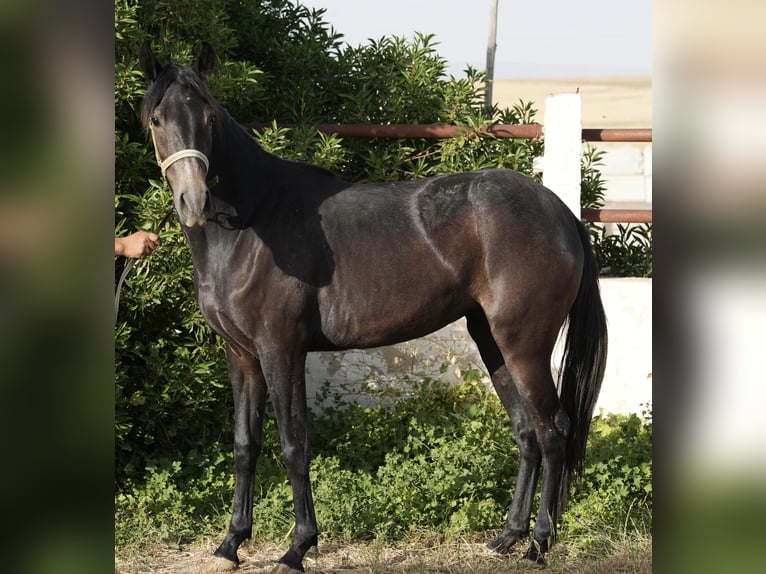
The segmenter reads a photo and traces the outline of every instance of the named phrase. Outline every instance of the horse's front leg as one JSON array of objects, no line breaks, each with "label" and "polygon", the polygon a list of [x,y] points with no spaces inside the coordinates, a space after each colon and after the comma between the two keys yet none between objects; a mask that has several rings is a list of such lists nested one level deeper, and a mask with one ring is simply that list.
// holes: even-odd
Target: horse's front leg
[{"label": "horse's front leg", "polygon": [[309,475],[309,441],[305,381],[305,353],[276,353],[262,359],[280,437],[283,456],[292,488],[295,514],[295,530],[292,544],[273,573],[303,572],[302,560],[307,551],[313,546],[317,545],[318,532]]},{"label": "horse's front leg", "polygon": [[207,570],[211,572],[217,572],[235,569],[239,563],[236,550],[244,540],[251,537],[254,478],[256,463],[262,447],[262,432],[267,389],[260,361],[253,356],[227,346],[227,353],[234,400],[234,440],[235,488],[233,510],[228,532],[224,540],[215,552],[216,558],[208,565]]}]

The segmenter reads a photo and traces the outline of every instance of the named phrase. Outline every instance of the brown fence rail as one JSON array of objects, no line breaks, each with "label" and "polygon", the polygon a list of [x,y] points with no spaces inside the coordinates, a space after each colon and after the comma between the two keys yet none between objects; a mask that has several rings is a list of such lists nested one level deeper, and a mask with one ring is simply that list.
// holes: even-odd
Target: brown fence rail
[{"label": "brown fence rail", "polygon": [[590,222],[613,223],[653,223],[652,210],[646,209],[603,209],[583,208],[581,211],[581,219]]},{"label": "brown fence rail", "polygon": [[[336,134],[342,137],[380,138],[448,138],[467,133],[471,133],[471,129],[459,126],[440,124],[315,124],[314,128],[321,132]],[[582,130],[583,141],[617,142],[652,142],[652,129],[612,129],[588,128]],[[541,138],[544,134],[544,126],[537,124],[511,125],[505,124],[484,125],[475,131],[490,134],[499,138]],[[271,124],[253,123],[244,127],[260,130],[271,127]],[[291,127],[285,123],[278,127]]]},{"label": "brown fence rail", "polygon": [[[341,137],[380,138],[449,138],[474,131],[460,126],[440,124],[319,124],[312,126],[322,133],[335,134]],[[652,210],[628,209],[583,209],[581,215],[582,220],[592,222],[615,223],[652,223]],[[590,142],[652,142],[652,129],[610,129],[588,128],[582,130],[582,140]],[[526,124],[520,125],[496,124],[481,126],[476,132],[490,134],[499,138],[516,138],[523,139],[544,137],[544,126],[539,124]],[[272,124],[252,123],[243,126],[261,131],[272,126]],[[292,127],[286,123],[277,127]]]}]

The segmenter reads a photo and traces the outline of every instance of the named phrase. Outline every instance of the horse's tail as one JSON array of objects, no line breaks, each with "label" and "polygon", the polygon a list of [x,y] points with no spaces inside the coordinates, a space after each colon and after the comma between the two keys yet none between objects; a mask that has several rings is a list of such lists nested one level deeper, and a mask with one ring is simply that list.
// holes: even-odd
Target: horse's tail
[{"label": "horse's tail", "polygon": [[570,421],[565,454],[565,471],[562,478],[561,491],[562,512],[568,497],[569,478],[582,472],[587,438],[593,413],[598,397],[605,369],[607,354],[607,332],[606,319],[600,294],[598,279],[598,266],[587,230],[581,222],[577,221],[577,227],[584,254],[584,264],[579,289],[574,303],[569,312],[567,333],[561,365],[560,388],[560,402]]}]

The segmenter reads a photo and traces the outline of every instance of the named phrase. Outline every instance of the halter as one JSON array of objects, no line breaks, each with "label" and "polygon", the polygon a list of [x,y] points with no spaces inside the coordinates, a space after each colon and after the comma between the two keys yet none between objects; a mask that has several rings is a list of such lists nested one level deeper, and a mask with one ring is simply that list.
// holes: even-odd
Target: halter
[{"label": "halter", "polygon": [[209,161],[205,154],[195,149],[184,149],[174,153],[167,157],[165,160],[161,160],[157,146],[153,126],[150,122],[150,128],[155,154],[156,160],[161,169],[163,178],[166,178],[166,171],[171,165],[180,159],[188,157],[191,157],[199,159],[205,164],[206,173],[209,169]]}]

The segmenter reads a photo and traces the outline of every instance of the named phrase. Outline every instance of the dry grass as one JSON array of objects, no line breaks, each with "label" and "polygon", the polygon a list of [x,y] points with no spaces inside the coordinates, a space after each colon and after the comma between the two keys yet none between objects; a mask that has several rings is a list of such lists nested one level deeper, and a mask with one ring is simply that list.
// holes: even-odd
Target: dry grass
[{"label": "dry grass", "polygon": [[[447,537],[428,533],[412,537],[404,542],[387,545],[378,542],[364,543],[320,542],[320,553],[312,549],[303,561],[308,574],[492,574],[532,571],[540,569],[518,564],[523,548],[509,557],[502,557],[486,550],[484,544],[491,537],[491,533],[460,535]],[[650,574],[652,569],[651,538],[633,535],[620,540],[605,539],[594,555],[570,555],[570,550],[564,542],[554,547],[544,572],[554,574]],[[213,539],[187,548],[173,548],[162,546],[139,549],[122,548],[115,559],[115,574],[175,574],[200,572],[215,548],[216,543]],[[250,542],[241,546],[239,554],[242,563],[236,572],[242,574],[268,574],[287,546],[266,542]]]}]

